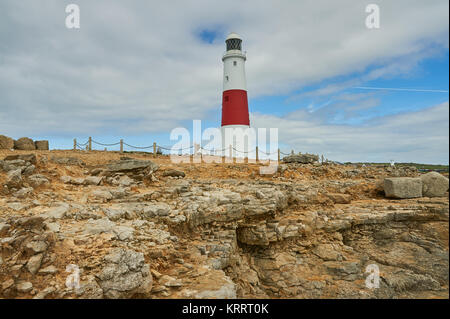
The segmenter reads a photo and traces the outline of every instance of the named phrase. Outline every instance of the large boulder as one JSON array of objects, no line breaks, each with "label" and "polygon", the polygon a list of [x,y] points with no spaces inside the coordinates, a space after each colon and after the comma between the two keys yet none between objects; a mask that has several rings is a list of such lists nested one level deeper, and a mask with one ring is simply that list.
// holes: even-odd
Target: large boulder
[{"label": "large boulder", "polygon": [[430,197],[443,197],[449,188],[449,179],[437,172],[430,172],[419,177],[422,181],[422,190],[423,196]]},{"label": "large boulder", "polygon": [[319,156],[318,155],[310,154],[292,154],[294,155],[290,155],[283,158],[283,162],[288,163],[295,163],[310,164],[318,161],[319,160]]},{"label": "large boulder", "polygon": [[25,137],[23,137],[14,142],[14,149],[21,150],[35,150],[36,148],[34,143],[32,139]]},{"label": "large boulder", "polygon": [[0,135],[0,149],[13,149],[14,147],[14,140],[12,138],[2,135]]},{"label": "large boulder", "polygon": [[49,144],[48,140],[41,140],[39,141],[35,141],[34,143],[37,151],[38,150],[49,150]]},{"label": "large boulder", "polygon": [[390,178],[384,178],[384,188],[385,196],[391,198],[396,198],[401,199],[422,197],[422,181],[420,178],[402,177],[394,177]]},{"label": "large boulder", "polygon": [[152,277],[149,265],[145,263],[144,256],[143,254],[135,251],[121,248],[116,248],[111,253],[104,257],[104,261],[106,265],[98,276],[99,284],[103,291],[105,297],[109,299],[130,298],[136,295],[141,295],[145,296],[150,293],[152,286]]}]

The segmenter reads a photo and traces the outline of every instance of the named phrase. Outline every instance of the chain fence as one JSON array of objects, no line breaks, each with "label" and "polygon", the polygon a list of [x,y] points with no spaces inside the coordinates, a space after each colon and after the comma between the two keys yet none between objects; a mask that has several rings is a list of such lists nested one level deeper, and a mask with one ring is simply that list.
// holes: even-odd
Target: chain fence
[{"label": "chain fence", "polygon": [[193,154],[202,150],[209,153],[220,154],[224,157],[224,152],[228,150],[233,157],[232,150],[237,153],[246,155],[255,153],[257,159],[259,156],[259,154],[263,154],[267,156],[278,155],[278,160],[280,160],[281,156],[288,156],[294,154],[293,150],[287,153],[282,151],[278,148],[278,149],[272,152],[266,152],[262,150],[257,147],[249,152],[249,150],[245,151],[239,150],[232,146],[227,147],[220,149],[207,149],[198,144],[186,147],[180,148],[173,148],[173,146],[164,146],[160,145],[155,142],[149,146],[138,146],[129,144],[121,140],[115,143],[104,143],[96,141],[90,137],[85,143],[81,143],[77,142],[77,139],[74,139],[74,143],[73,150],[81,150],[88,151],[92,150],[92,144],[105,147],[107,151],[107,147],[120,146],[120,152],[124,152],[124,146],[127,146],[129,148],[139,150],[146,150],[151,149],[150,153],[157,154],[162,154],[162,151],[171,151],[182,152],[188,150],[194,149]]}]

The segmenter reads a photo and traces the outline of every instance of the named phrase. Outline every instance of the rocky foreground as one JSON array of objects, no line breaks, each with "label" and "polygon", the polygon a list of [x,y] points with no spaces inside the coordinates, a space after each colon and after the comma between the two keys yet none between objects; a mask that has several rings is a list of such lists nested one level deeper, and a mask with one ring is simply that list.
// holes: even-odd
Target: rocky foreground
[{"label": "rocky foreground", "polygon": [[[258,164],[171,164],[169,157],[109,152],[56,151],[5,151],[0,151],[0,295],[6,298],[449,298],[449,269],[448,238],[449,214],[448,183],[444,193],[417,186],[420,173],[413,168],[387,168],[289,163],[280,165],[277,174],[260,176]],[[366,266],[375,264],[380,268],[379,288],[366,288]],[[393,196],[411,198],[391,199],[385,197],[385,186]],[[412,177],[393,181],[385,177]]]}]

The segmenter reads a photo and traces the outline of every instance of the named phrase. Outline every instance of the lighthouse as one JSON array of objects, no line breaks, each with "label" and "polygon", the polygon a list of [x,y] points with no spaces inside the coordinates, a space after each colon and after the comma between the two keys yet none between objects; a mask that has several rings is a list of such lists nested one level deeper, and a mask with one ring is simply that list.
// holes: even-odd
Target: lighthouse
[{"label": "lighthouse", "polygon": [[226,39],[226,51],[222,58],[224,64],[223,81],[222,110],[222,128],[231,127],[236,127],[248,128],[250,124],[249,119],[247,92],[246,84],[245,67],[246,56],[242,51],[242,39],[237,33],[230,33]]},{"label": "lighthouse", "polygon": [[245,70],[246,55],[242,50],[242,39],[237,33],[230,33],[225,40],[226,44],[226,51],[222,58],[224,66],[223,71],[222,117],[221,123],[222,131],[222,144],[227,150],[230,146],[238,150],[244,151],[249,149],[249,143],[245,144],[241,132],[248,131],[250,126],[248,104]]}]

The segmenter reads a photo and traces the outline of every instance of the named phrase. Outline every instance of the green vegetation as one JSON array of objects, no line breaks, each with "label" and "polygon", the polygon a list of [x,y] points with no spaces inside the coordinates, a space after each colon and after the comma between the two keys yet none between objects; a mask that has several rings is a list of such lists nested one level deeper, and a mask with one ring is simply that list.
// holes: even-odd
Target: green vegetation
[{"label": "green vegetation", "polygon": [[[448,172],[449,170],[449,165],[434,164],[430,164],[410,163],[395,163],[396,168],[397,167],[408,166],[413,166],[420,170],[429,170],[440,171],[444,171]],[[358,163],[352,163],[354,164],[358,164],[362,165],[363,164],[367,165],[380,166],[390,166],[390,163],[370,163],[366,162],[364,163],[360,162]]]}]

